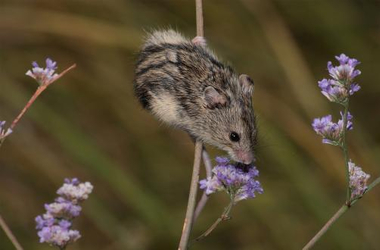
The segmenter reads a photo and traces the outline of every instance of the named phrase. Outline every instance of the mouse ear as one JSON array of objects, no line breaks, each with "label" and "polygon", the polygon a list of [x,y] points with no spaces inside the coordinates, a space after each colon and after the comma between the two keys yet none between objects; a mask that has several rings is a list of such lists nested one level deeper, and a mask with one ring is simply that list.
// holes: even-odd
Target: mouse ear
[{"label": "mouse ear", "polygon": [[219,93],[216,89],[211,86],[209,86],[204,89],[204,99],[208,108],[212,109],[217,108],[219,108],[226,105],[227,103],[227,99],[225,95]]},{"label": "mouse ear", "polygon": [[247,75],[245,74],[241,74],[239,77],[239,82],[241,86],[243,93],[247,94],[248,95],[252,95],[254,90],[254,83],[252,79]]}]

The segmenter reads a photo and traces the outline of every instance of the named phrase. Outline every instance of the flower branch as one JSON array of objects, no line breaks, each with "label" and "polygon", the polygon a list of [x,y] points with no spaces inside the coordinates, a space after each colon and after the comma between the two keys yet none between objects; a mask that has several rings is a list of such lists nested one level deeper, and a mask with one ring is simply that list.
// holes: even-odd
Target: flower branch
[{"label": "flower branch", "polygon": [[[47,57],[46,62],[46,67],[44,68],[41,67],[35,62],[32,63],[33,67],[32,70],[28,70],[25,74],[36,80],[39,86],[35,92],[27,103],[16,118],[12,122],[10,127],[6,129],[4,128],[6,121],[0,121],[0,147],[1,147],[6,138],[11,134],[18,123],[23,116],[30,107],[38,97],[46,88],[59,79],[69,71],[77,66],[74,64],[59,74],[55,73],[56,68],[57,70],[56,62]],[[9,227],[4,220],[0,214],[0,226],[3,230],[9,239],[17,250],[21,250],[23,249],[17,239],[14,235]]]},{"label": "flower branch", "polygon": [[220,222],[225,221],[231,219],[230,214],[231,211],[233,206],[234,206],[234,198],[232,197],[230,202],[228,206],[224,209],[224,211],[220,217],[201,235],[194,240],[196,241],[200,241],[207,237],[218,225]]},{"label": "flower branch", "polygon": [[39,86],[31,98],[27,103],[18,116],[15,118],[10,127],[12,131],[21,118],[34,102],[44,90],[54,82],[59,79],[72,69],[76,67],[76,64],[71,65],[71,66],[59,74],[54,73],[57,68],[56,66],[56,62],[53,62],[49,57],[46,61],[46,68],[44,69],[38,66],[37,62],[33,62],[33,69],[29,71],[25,74],[35,79],[39,84]]},{"label": "flower branch", "polygon": [[349,158],[347,143],[347,131],[353,129],[352,116],[349,112],[349,97],[360,90],[360,86],[353,79],[362,73],[355,68],[360,62],[354,58],[350,58],[343,54],[335,57],[341,65],[333,66],[331,62],[328,62],[327,67],[330,75],[333,79],[324,79],[318,83],[322,93],[329,101],[337,103],[344,107],[343,114],[341,111],[342,120],[339,120],[338,123],[333,123],[331,115],[315,119],[312,125],[317,134],[321,135],[323,138],[322,142],[334,146],[338,146],[342,149],[345,165],[347,191],[345,204],[334,214],[322,228],[306,245],[302,250],[307,250],[314,246],[317,242],[345,212],[374,187],[380,183],[380,177],[367,186],[367,182],[370,176],[363,171],[361,167],[355,165]]}]

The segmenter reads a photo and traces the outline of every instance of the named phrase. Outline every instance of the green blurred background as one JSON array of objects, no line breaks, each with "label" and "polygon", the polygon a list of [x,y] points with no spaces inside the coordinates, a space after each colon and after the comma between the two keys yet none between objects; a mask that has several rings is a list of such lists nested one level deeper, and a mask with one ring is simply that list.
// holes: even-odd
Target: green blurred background
[{"label": "green blurred background", "polygon": [[[82,216],[74,223],[84,237],[68,249],[176,249],[183,223],[192,168],[193,144],[185,133],[166,127],[140,108],[132,92],[133,72],[138,50],[146,30],[172,27],[191,37],[195,36],[195,6],[192,0],[133,1],[111,0],[67,0],[63,1],[1,0],[0,5],[0,120],[12,121],[35,90],[36,83],[24,74],[35,60],[42,64],[47,56],[57,61],[60,71],[76,62],[77,68],[55,83],[38,99],[0,150],[0,212],[26,249],[50,249],[38,242],[34,221],[35,216],[44,212],[43,204],[54,199],[56,190],[67,176],[94,183],[94,192],[84,204]],[[327,76],[326,62],[342,52],[361,61],[360,69],[364,73],[357,79],[363,88],[351,100],[355,129],[349,133],[351,159],[374,177],[380,176],[379,88],[380,50],[380,2],[355,0],[260,0],[204,0],[205,34],[209,45],[222,58],[233,65],[239,73],[248,73],[255,81],[254,105],[258,116],[260,135],[258,164],[265,193],[256,199],[239,203],[232,212],[233,219],[220,225],[211,235],[191,249],[300,249],[341,205],[345,197],[345,178],[342,157],[338,149],[321,143],[321,138],[312,131],[310,124],[313,118],[331,113],[338,119],[339,107],[328,102],[319,92],[317,81]],[[341,219],[314,249],[380,249],[380,188],[376,188]],[[202,233],[220,214],[229,200],[221,193],[212,196],[193,231],[194,237]],[[0,250],[13,249],[1,230],[0,235]],[[210,148],[212,156],[222,153]]]}]

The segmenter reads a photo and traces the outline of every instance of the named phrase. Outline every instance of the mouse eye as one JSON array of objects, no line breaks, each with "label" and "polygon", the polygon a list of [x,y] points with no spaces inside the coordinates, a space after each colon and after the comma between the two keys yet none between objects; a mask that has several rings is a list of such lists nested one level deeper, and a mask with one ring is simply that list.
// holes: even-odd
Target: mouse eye
[{"label": "mouse eye", "polygon": [[240,135],[239,137],[238,133],[234,132],[231,132],[229,137],[231,141],[236,142],[238,142],[240,139]]}]

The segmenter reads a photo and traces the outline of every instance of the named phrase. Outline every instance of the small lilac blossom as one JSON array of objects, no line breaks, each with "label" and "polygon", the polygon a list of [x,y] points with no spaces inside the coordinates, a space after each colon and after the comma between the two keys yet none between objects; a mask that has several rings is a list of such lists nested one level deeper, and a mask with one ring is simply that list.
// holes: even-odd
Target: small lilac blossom
[{"label": "small lilac blossom", "polygon": [[[332,122],[332,116],[330,115],[323,117],[314,119],[312,126],[315,131],[317,134],[322,136],[323,138],[322,142],[327,144],[336,145],[340,145],[343,133],[343,113],[341,113],[342,119],[341,119],[336,123]],[[353,129],[353,125],[352,121],[353,117],[350,113],[348,113],[347,118],[347,130],[351,130]]]},{"label": "small lilac blossom", "polygon": [[348,101],[348,97],[356,92],[360,90],[360,86],[356,83],[353,82],[355,77],[361,74],[360,70],[354,68],[360,63],[357,59],[350,58],[344,54],[335,57],[341,65],[333,66],[332,62],[328,62],[327,67],[330,75],[333,79],[324,79],[318,82],[320,88],[322,93],[329,101],[344,104]]},{"label": "small lilac blossom", "polygon": [[74,179],[69,183],[65,183],[57,192],[59,195],[70,200],[77,200],[79,201],[87,199],[89,194],[92,192],[93,186],[88,182],[84,183],[80,183],[76,180]]},{"label": "small lilac blossom", "polygon": [[6,122],[7,121],[0,121],[0,140],[2,140],[6,137],[12,133],[12,129],[8,128],[9,129],[5,129],[3,128]]},{"label": "small lilac blossom", "polygon": [[348,93],[347,89],[336,81],[331,79],[324,79],[318,82],[318,84],[322,91],[321,92],[328,100],[332,102],[343,103],[347,100],[348,94]]},{"label": "small lilac blossom", "polygon": [[49,58],[47,58],[46,61],[46,68],[43,68],[39,66],[37,62],[33,62],[32,65],[33,66],[32,70],[28,70],[25,74],[35,79],[39,84],[40,85],[45,85],[49,84],[55,80],[58,76],[58,74],[54,72],[57,68],[56,63]]},{"label": "small lilac blossom", "polygon": [[235,165],[231,164],[228,158],[221,157],[217,157],[216,160],[218,165],[214,167],[212,171],[213,175],[199,182],[201,189],[205,190],[206,194],[209,195],[218,191],[224,190],[228,193],[235,203],[241,200],[255,197],[256,193],[263,194],[263,189],[259,181],[255,179],[259,174],[258,170],[254,166],[250,166],[249,171],[244,171]]},{"label": "small lilac blossom", "polygon": [[62,249],[69,244],[74,242],[80,238],[81,236],[79,232],[80,231],[65,228],[59,225],[55,225],[51,227],[44,227],[40,232],[39,230],[38,235],[40,238],[40,243],[44,243],[45,242],[53,246],[57,246],[58,248]]},{"label": "small lilac blossom", "polygon": [[81,209],[82,208],[78,205],[74,205],[72,202],[68,201],[64,201],[66,202],[56,202],[49,204],[45,204],[45,208],[52,216],[56,217],[60,217],[73,218],[79,216]]},{"label": "small lilac blossom", "polygon": [[367,182],[370,177],[370,175],[365,173],[360,167],[355,165],[351,160],[348,164],[349,168],[349,178],[350,176],[349,186],[351,190],[351,200],[353,200],[359,198],[364,194],[368,187],[367,186]]},{"label": "small lilac blossom", "polygon": [[329,61],[327,65],[328,70],[330,75],[334,80],[339,81],[351,82],[355,77],[361,74],[361,71],[354,68],[361,63],[356,59],[347,57],[345,54],[341,54],[340,56],[336,56],[336,59],[339,61],[340,65],[338,66],[334,66],[333,67],[332,62]]},{"label": "small lilac blossom", "polygon": [[[79,203],[87,199],[89,194],[93,191],[93,187],[90,182],[82,183],[76,178],[71,179],[65,179],[64,185],[56,192],[61,196],[55,199],[55,202],[49,204],[45,204],[46,213],[35,218],[36,224],[36,229],[38,230],[38,234],[41,243],[47,243],[58,248],[63,249],[69,244],[74,242],[81,237],[79,231],[71,229],[72,225],[72,220],[76,217],[78,217],[82,209]],[[49,67],[55,67],[54,63],[51,61]]]}]

